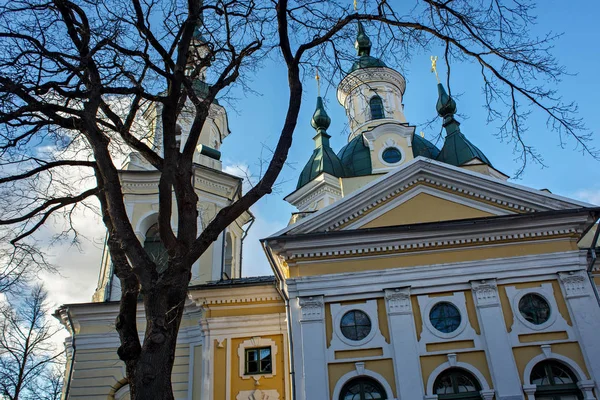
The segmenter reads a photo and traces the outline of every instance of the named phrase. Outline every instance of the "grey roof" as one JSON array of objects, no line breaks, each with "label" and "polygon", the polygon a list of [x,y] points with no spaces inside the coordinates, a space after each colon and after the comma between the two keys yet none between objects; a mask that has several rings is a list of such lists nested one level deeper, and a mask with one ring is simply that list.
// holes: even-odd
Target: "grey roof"
[{"label": "grey roof", "polygon": [[204,284],[194,285],[189,287],[189,289],[206,289],[223,287],[227,287],[249,285],[265,285],[275,283],[275,275],[270,275],[268,276],[246,277],[215,281],[210,281]]}]

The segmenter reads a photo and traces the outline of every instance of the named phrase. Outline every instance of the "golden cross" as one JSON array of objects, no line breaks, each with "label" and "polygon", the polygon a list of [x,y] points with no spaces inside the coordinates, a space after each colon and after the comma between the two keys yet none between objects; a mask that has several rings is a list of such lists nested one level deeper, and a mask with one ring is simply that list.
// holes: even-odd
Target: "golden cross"
[{"label": "golden cross", "polygon": [[357,0],[354,0],[354,10],[357,11],[358,9]]},{"label": "golden cross", "polygon": [[425,136],[425,135],[423,131],[420,131],[420,135],[423,139]]},{"label": "golden cross", "polygon": [[316,67],[316,73],[315,77],[317,84],[317,88],[319,98],[320,96],[320,78],[319,74],[318,67]]},{"label": "golden cross", "polygon": [[432,64],[431,71],[433,74],[434,72],[438,83],[440,83],[440,81],[437,70],[437,63],[438,57],[436,56],[432,56],[430,57],[431,61],[431,66]]}]

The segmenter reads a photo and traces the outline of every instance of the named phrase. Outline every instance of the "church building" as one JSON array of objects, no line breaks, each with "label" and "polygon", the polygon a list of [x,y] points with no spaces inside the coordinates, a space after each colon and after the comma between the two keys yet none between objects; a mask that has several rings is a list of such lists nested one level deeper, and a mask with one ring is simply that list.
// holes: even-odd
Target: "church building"
[{"label": "church building", "polygon": [[[349,131],[347,143],[336,153],[327,130],[331,121],[319,96],[311,122],[316,146],[299,176],[296,189],[284,199],[297,208],[286,228],[260,241],[274,275],[258,277],[241,277],[242,242],[254,218],[248,211],[229,227],[194,266],[187,303],[180,330],[172,378],[176,400],[470,400],[600,400],[600,309],[595,249],[600,207],[512,183],[471,140],[456,118],[457,103],[438,82],[437,111],[446,136],[440,149],[420,135],[404,113],[403,96],[407,85],[404,76],[371,54],[371,41],[360,22],[356,41],[357,59],[337,87],[337,99],[347,112]],[[63,398],[71,400],[129,400],[124,364],[117,358],[118,337],[113,324],[119,308],[120,289],[107,251],[101,261],[98,286],[91,303],[63,305],[55,314],[71,335],[66,342],[68,358]],[[221,171],[220,146],[229,133],[226,110],[216,102],[204,126],[195,158],[194,174],[199,201],[199,226],[205,226],[218,211],[241,196],[241,179]],[[120,171],[126,205],[138,238],[160,265],[161,249],[157,228],[159,173],[133,153]],[[160,109],[152,107],[144,113],[154,131],[154,145],[161,143],[161,125],[151,125]],[[144,332],[143,306],[140,301],[138,328]],[[180,122],[182,136],[190,128],[184,114]],[[197,81],[198,91],[207,89],[205,82]]]}]

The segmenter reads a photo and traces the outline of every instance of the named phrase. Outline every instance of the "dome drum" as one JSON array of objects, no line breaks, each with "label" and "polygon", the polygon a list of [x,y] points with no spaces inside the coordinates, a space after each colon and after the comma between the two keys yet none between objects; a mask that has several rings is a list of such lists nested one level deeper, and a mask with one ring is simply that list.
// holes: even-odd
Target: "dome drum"
[{"label": "dome drum", "polygon": [[356,89],[363,85],[368,86],[372,83],[383,83],[387,86],[394,86],[400,91],[401,95],[404,95],[406,88],[406,82],[404,77],[399,72],[387,67],[370,67],[356,70],[347,75],[340,83],[337,90],[337,97],[340,104],[345,107],[348,96],[352,96]]}]

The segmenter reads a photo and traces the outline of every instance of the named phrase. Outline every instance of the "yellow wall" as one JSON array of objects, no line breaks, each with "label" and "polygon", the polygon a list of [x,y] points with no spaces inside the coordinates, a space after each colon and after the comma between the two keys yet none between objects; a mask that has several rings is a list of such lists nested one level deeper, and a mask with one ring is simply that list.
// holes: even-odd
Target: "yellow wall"
[{"label": "yellow wall", "polygon": [[366,228],[390,226],[441,221],[455,220],[481,217],[492,216],[493,214],[431,195],[426,193],[421,193],[394,208],[361,227]]},{"label": "yellow wall", "polygon": [[[246,391],[258,389],[265,390],[277,390],[281,399],[285,399],[285,364],[288,360],[284,360],[284,344],[283,335],[274,335],[270,336],[260,336],[264,339],[270,339],[274,341],[277,347],[276,362],[276,374],[271,378],[261,377],[259,380],[259,386],[255,386],[255,381],[251,376],[247,379],[240,378],[239,369],[240,362],[244,362],[244,359],[240,360],[238,353],[238,349],[241,343],[247,340],[251,339],[251,337],[231,339],[231,358],[230,363],[231,385],[231,398],[235,399],[240,391]],[[215,399],[224,399],[226,398],[217,396],[215,390]]]}]

